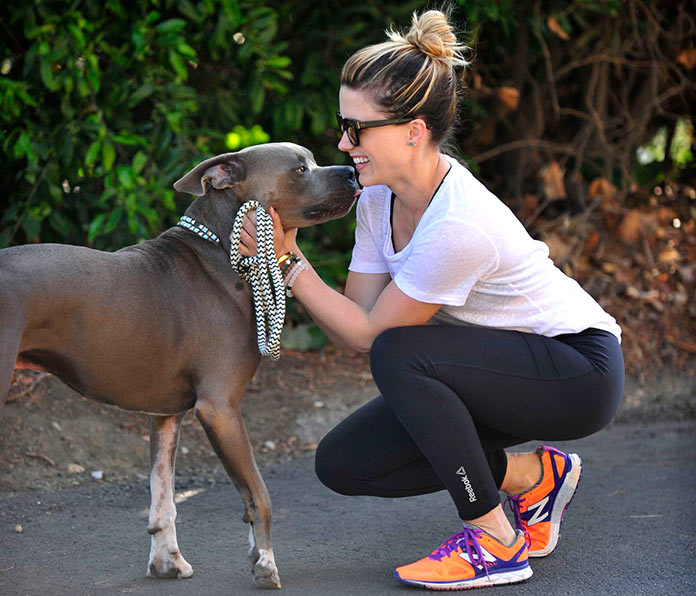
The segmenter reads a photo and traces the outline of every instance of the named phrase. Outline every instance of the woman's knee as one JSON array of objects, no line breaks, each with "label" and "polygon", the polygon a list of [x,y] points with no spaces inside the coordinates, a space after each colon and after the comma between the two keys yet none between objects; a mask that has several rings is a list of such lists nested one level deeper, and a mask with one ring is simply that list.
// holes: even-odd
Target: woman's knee
[{"label": "woman's knee", "polygon": [[382,378],[391,378],[411,363],[415,354],[413,346],[419,344],[414,339],[415,327],[396,327],[384,331],[377,336],[373,342],[370,351],[370,364],[373,377],[378,386]]},{"label": "woman's knee", "polygon": [[360,493],[356,485],[355,471],[353,470],[349,460],[345,456],[346,451],[345,446],[336,444],[330,433],[322,439],[317,447],[315,455],[315,473],[322,484],[334,492],[345,495],[356,495]]}]

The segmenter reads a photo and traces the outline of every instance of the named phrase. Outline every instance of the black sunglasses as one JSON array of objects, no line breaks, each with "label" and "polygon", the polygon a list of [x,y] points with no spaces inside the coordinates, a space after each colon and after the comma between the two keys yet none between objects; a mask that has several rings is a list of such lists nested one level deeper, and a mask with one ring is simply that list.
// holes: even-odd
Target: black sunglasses
[{"label": "black sunglasses", "polygon": [[400,118],[380,120],[370,121],[360,121],[342,117],[340,112],[336,112],[337,122],[341,133],[347,133],[348,138],[353,146],[358,146],[360,141],[359,134],[359,130],[364,129],[378,127],[382,126],[407,123],[413,120],[413,118]]}]

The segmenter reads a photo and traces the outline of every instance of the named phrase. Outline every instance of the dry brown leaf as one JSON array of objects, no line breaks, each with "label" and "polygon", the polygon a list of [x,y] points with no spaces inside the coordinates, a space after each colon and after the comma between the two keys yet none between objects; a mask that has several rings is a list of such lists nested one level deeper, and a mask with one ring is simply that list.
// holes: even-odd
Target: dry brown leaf
[{"label": "dry brown leaf", "polygon": [[696,65],[696,48],[691,48],[682,51],[677,58],[676,61],[681,64],[685,66],[689,70],[693,69]]},{"label": "dry brown leaf", "polygon": [[619,235],[624,244],[631,246],[635,244],[639,240],[643,222],[641,215],[637,210],[631,210],[625,215],[620,224],[618,230]]},{"label": "dry brown leaf", "polygon": [[588,236],[586,240],[583,248],[583,252],[593,252],[597,247],[600,241],[600,237],[599,233],[594,229]]},{"label": "dry brown leaf", "polygon": [[474,72],[473,77],[473,81],[472,88],[475,90],[481,90],[482,86],[482,78],[480,74]]},{"label": "dry brown leaf", "polygon": [[563,30],[561,26],[555,17],[552,16],[547,19],[547,24],[550,30],[557,36],[567,42],[570,39],[567,33]]},{"label": "dry brown leaf", "polygon": [[679,260],[681,256],[678,250],[674,248],[667,248],[661,252],[658,256],[658,261],[662,263],[666,263],[673,262]]},{"label": "dry brown leaf", "polygon": [[604,178],[599,177],[594,179],[589,185],[588,194],[588,198],[592,199],[598,196],[609,197],[613,197],[617,191],[616,187],[610,182]]},{"label": "dry brown leaf", "polygon": [[517,88],[508,86],[503,86],[497,89],[497,93],[498,97],[506,112],[511,112],[516,110],[518,106],[520,97],[520,92]]},{"label": "dry brown leaf", "polygon": [[495,122],[493,119],[489,119],[481,125],[476,131],[476,138],[477,142],[485,146],[492,145],[495,141],[495,130],[496,132]]},{"label": "dry brown leaf", "polygon": [[543,240],[549,248],[550,256],[553,261],[557,264],[564,261],[567,261],[571,255],[573,247],[566,237],[554,232],[544,235]]},{"label": "dry brown leaf", "polygon": [[523,198],[523,219],[526,220],[537,210],[538,206],[538,200],[536,195],[530,194],[525,194]]},{"label": "dry brown leaf", "polygon": [[658,209],[657,218],[660,224],[665,225],[671,225],[673,220],[677,217],[677,213],[673,208],[663,206]]},{"label": "dry brown leaf", "polygon": [[679,340],[672,337],[668,335],[665,339],[669,342],[678,347],[684,350],[689,352],[696,353],[696,343],[687,341]]},{"label": "dry brown leaf", "polygon": [[552,200],[565,199],[567,195],[564,183],[564,171],[555,160],[542,167],[539,172],[539,176],[542,182],[544,195],[547,200]]}]

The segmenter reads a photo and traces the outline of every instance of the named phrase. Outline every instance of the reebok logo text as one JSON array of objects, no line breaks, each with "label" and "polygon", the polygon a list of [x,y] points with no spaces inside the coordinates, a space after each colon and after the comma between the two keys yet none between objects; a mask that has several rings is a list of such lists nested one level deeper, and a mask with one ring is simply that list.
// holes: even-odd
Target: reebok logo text
[{"label": "reebok logo text", "polygon": [[476,501],[477,499],[474,491],[469,480],[465,470],[463,466],[460,466],[456,473],[458,475],[461,477],[461,480],[464,485],[469,497],[469,501],[472,503]]}]

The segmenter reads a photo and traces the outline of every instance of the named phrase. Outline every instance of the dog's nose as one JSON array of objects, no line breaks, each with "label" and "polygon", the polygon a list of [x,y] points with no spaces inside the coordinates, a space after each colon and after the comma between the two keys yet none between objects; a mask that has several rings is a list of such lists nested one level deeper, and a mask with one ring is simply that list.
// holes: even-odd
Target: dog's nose
[{"label": "dog's nose", "polygon": [[347,180],[355,180],[355,168],[351,166],[341,166],[344,168],[345,172],[344,174]]},{"label": "dog's nose", "polygon": [[350,166],[337,166],[340,168],[339,175],[349,181],[353,181],[356,180],[355,169]]}]

